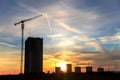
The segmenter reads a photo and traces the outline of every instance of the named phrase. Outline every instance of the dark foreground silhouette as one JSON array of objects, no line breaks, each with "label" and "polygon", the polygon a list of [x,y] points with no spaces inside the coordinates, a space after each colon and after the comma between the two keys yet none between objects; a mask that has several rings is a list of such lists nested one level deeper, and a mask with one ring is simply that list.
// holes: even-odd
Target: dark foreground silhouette
[{"label": "dark foreground silhouette", "polygon": [[106,72],[102,73],[71,73],[67,74],[69,73],[54,74],[46,74],[42,73],[40,74],[36,74],[22,75],[2,75],[0,76],[0,80],[120,80],[120,73]]}]

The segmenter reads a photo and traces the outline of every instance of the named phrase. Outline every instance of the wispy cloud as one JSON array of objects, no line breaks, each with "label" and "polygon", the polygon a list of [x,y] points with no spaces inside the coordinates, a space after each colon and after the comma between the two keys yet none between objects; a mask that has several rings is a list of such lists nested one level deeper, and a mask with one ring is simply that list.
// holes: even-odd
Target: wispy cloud
[{"label": "wispy cloud", "polygon": [[2,45],[10,47],[16,47],[16,46],[11,44],[5,43],[0,43],[0,45]]},{"label": "wispy cloud", "polygon": [[120,44],[119,42],[120,40],[120,33],[119,32],[111,36],[109,36],[99,37],[99,38],[101,42],[101,43],[105,44],[110,43],[116,43]]},{"label": "wispy cloud", "polygon": [[33,8],[33,7],[26,4],[20,3],[18,3],[20,6],[29,11],[39,14],[41,14],[37,9]]}]

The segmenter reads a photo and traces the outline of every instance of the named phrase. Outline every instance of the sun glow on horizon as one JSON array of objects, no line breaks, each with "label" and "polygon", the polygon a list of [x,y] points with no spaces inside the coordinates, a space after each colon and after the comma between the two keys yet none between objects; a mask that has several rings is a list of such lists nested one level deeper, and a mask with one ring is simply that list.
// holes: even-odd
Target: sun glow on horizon
[{"label": "sun glow on horizon", "polygon": [[62,72],[63,71],[66,71],[66,66],[67,62],[61,62],[57,64],[59,65],[57,66],[61,67]]}]

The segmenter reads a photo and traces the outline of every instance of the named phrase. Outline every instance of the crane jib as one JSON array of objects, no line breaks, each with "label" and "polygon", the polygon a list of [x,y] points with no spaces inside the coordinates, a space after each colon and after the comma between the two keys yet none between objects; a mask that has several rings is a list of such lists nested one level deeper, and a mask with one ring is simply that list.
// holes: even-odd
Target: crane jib
[{"label": "crane jib", "polygon": [[39,17],[43,15],[39,15],[28,19],[22,20],[19,22],[15,23],[15,25],[26,22],[27,21],[29,21]]}]

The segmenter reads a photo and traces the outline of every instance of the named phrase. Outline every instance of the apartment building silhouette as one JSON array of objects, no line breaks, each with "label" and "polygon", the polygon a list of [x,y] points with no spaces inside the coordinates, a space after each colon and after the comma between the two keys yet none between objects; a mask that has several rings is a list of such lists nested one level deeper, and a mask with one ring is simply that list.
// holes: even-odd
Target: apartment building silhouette
[{"label": "apartment building silhouette", "polygon": [[37,38],[29,37],[25,42],[25,57],[24,72],[26,74],[35,73],[39,73],[43,72],[43,38]]}]

